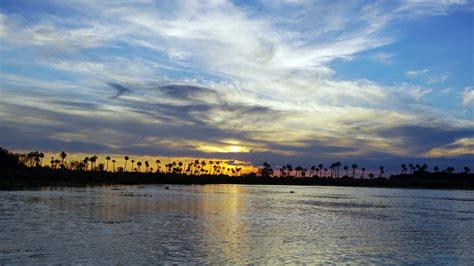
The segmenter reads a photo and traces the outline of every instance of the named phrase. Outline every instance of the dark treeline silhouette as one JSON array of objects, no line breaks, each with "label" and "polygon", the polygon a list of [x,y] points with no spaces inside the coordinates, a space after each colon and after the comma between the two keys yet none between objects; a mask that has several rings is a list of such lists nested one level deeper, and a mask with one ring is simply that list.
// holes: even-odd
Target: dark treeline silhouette
[{"label": "dark treeline silhouette", "polygon": [[325,185],[344,186],[389,187],[440,188],[455,188],[474,189],[474,175],[467,166],[456,173],[454,167],[448,167],[444,170],[435,165],[431,172],[426,164],[400,164],[400,174],[384,177],[385,170],[384,166],[380,166],[377,170],[367,173],[367,168],[359,167],[355,162],[351,165],[342,165],[339,161],[332,163],[327,167],[322,164],[314,165],[309,168],[298,166],[294,167],[289,164],[273,169],[269,163],[265,162],[259,167],[257,171],[243,174],[241,166],[227,166],[224,161],[202,160],[197,160],[189,162],[174,161],[164,165],[158,159],[151,163],[147,161],[136,161],[125,155],[123,166],[119,166],[116,160],[107,155],[104,162],[99,162],[99,158],[95,155],[87,157],[81,160],[67,160],[68,154],[63,151],[58,154],[58,158],[52,157],[48,163],[44,161],[44,154],[36,151],[23,154],[14,154],[0,147],[0,188],[46,185],[83,185],[106,184],[218,184],[226,183],[235,184]]}]

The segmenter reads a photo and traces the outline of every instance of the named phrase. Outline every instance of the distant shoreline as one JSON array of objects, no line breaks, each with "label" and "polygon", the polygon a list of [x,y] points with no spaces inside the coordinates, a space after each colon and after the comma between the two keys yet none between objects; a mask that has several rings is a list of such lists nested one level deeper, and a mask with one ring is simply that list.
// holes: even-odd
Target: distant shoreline
[{"label": "distant shoreline", "polygon": [[116,173],[101,171],[78,171],[44,168],[24,168],[20,169],[4,170],[0,171],[0,190],[21,190],[27,188],[50,186],[83,186],[106,185],[128,185],[151,184],[170,184],[193,185],[216,184],[238,184],[261,185],[290,185],[313,186],[324,186],[398,188],[457,189],[474,190],[474,174],[458,174],[448,175],[444,174],[414,175],[397,175],[386,178],[362,179],[346,177],[341,178],[313,177],[298,178],[294,177],[268,177],[253,175],[234,176],[220,175],[190,175],[166,173],[144,173],[128,172]]}]

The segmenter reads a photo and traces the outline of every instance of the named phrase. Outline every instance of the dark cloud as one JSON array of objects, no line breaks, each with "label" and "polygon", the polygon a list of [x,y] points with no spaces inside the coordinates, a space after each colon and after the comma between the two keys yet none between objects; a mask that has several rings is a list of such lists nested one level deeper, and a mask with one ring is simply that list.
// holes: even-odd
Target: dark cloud
[{"label": "dark cloud", "polygon": [[402,140],[402,148],[410,150],[418,155],[427,152],[432,149],[438,147],[449,144],[460,138],[474,136],[474,129],[465,128],[463,129],[437,127],[437,128],[422,126],[402,126],[384,130],[379,132],[379,135],[385,138],[398,138]]},{"label": "dark cloud", "polygon": [[208,88],[196,86],[188,85],[170,84],[158,87],[159,90],[164,92],[168,95],[176,98],[185,99],[197,99],[194,97],[198,96],[203,97],[207,95],[210,96],[210,95],[217,96],[217,93],[213,90]]},{"label": "dark cloud", "polygon": [[55,100],[50,100],[52,101],[48,101],[52,104],[61,106],[65,108],[84,109],[100,109],[100,105],[99,105],[95,103],[79,101],[56,100]]},{"label": "dark cloud", "polygon": [[112,99],[117,98],[123,94],[126,93],[131,93],[132,91],[131,89],[125,86],[115,83],[107,83],[108,85],[116,90],[116,95],[113,96]]}]

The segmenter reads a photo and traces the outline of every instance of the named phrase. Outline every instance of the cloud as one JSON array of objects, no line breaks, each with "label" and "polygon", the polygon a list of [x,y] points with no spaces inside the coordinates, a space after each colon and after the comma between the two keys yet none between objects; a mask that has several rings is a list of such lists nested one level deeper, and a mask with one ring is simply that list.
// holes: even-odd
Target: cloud
[{"label": "cloud", "polygon": [[[426,106],[423,101],[433,90],[428,87],[405,84],[383,85],[367,79],[338,79],[332,63],[337,60],[347,60],[361,53],[396,42],[398,37],[389,30],[391,25],[434,15],[445,14],[462,3],[438,2],[396,2],[387,7],[379,3],[361,4],[356,2],[260,1],[261,8],[225,1],[193,2],[186,1],[90,2],[52,1],[55,8],[67,10],[67,16],[59,12],[55,15],[38,13],[33,21],[25,14],[2,13],[0,17],[0,33],[2,54],[1,93],[0,120],[8,133],[8,143],[16,147],[45,147],[60,149],[62,144],[76,152],[92,150],[144,154],[160,153],[179,156],[219,156],[236,158],[243,161],[258,160],[266,156],[275,160],[288,156],[295,160],[313,160],[316,153],[325,158],[360,156],[393,156],[420,155],[437,145],[446,145],[446,141],[418,145],[409,132],[414,132],[421,137],[436,135],[430,128],[409,128],[414,125],[425,125],[427,121],[435,121],[449,132],[448,141],[465,136],[463,130],[448,131],[459,126],[459,119],[439,115],[434,106]],[[432,77],[428,68],[405,73],[410,78],[432,78],[432,83],[447,81],[444,74]],[[394,53],[375,52],[370,59],[386,64],[393,63]],[[468,91],[464,97],[463,105],[472,104]],[[15,136],[10,133],[17,129],[25,133]],[[31,135],[38,136],[35,141],[29,140]],[[25,117],[20,122],[16,117]],[[473,127],[467,122],[464,127]],[[401,132],[398,137],[392,132]]]},{"label": "cloud", "polygon": [[370,58],[375,61],[387,65],[392,65],[395,55],[393,53],[379,52],[374,54],[370,56]]},{"label": "cloud", "polygon": [[465,87],[462,93],[462,103],[464,106],[468,106],[473,104],[474,102],[474,87]]},{"label": "cloud", "polygon": [[117,92],[117,94],[111,98],[117,98],[121,96],[122,94],[127,93],[131,93],[132,91],[132,90],[122,85],[114,83],[109,83],[108,85],[115,89]]},{"label": "cloud", "polygon": [[412,78],[423,76],[427,74],[429,70],[430,69],[424,69],[420,70],[414,70],[408,71],[406,72],[406,76]]},{"label": "cloud", "polygon": [[451,143],[434,148],[427,152],[425,156],[432,157],[452,157],[464,155],[474,155],[474,138],[462,138],[458,139]]}]

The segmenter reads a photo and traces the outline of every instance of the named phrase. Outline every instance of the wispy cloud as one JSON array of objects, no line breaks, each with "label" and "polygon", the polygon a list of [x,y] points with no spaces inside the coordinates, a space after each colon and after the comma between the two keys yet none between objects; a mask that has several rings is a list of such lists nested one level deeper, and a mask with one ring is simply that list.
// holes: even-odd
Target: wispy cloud
[{"label": "wispy cloud", "polygon": [[[25,133],[17,136],[9,135],[9,142],[18,144],[32,133],[48,136],[40,141],[58,146],[73,143],[89,143],[85,147],[116,152],[134,151],[140,153],[164,152],[176,155],[194,154],[237,153],[244,160],[247,153],[284,155],[311,158],[316,153],[326,157],[363,155],[368,156],[377,152],[403,156],[415,151],[420,155],[435,147],[428,144],[421,149],[410,149],[403,146],[403,140],[380,133],[386,130],[435,120],[447,128],[473,125],[438,116],[433,106],[425,106],[422,101],[434,89],[405,83],[385,85],[369,79],[337,79],[332,63],[338,60],[347,60],[359,54],[397,42],[397,35],[387,29],[391,26],[432,16],[446,14],[462,5],[463,1],[408,1],[394,2],[387,6],[380,3],[362,4],[356,2],[260,1],[259,8],[227,1],[133,1],[72,2],[68,1],[52,1],[58,9],[67,9],[67,15],[37,14],[33,20],[26,14],[15,14],[4,11],[0,16],[0,48],[3,55],[0,88],[5,96],[0,102],[9,104],[2,108],[0,120],[11,130],[21,128]],[[405,72],[408,78],[425,78],[428,85],[448,81],[447,73],[435,76],[427,68]],[[386,65],[394,64],[395,53],[389,52],[374,52],[371,59]],[[472,89],[466,88],[463,103],[467,106],[473,102]],[[22,121],[14,121],[13,115],[30,116]],[[228,139],[240,141],[238,145],[230,143]]]},{"label": "wispy cloud", "polygon": [[468,106],[473,104],[474,102],[474,87],[465,87],[462,93],[462,103],[464,106]]}]

